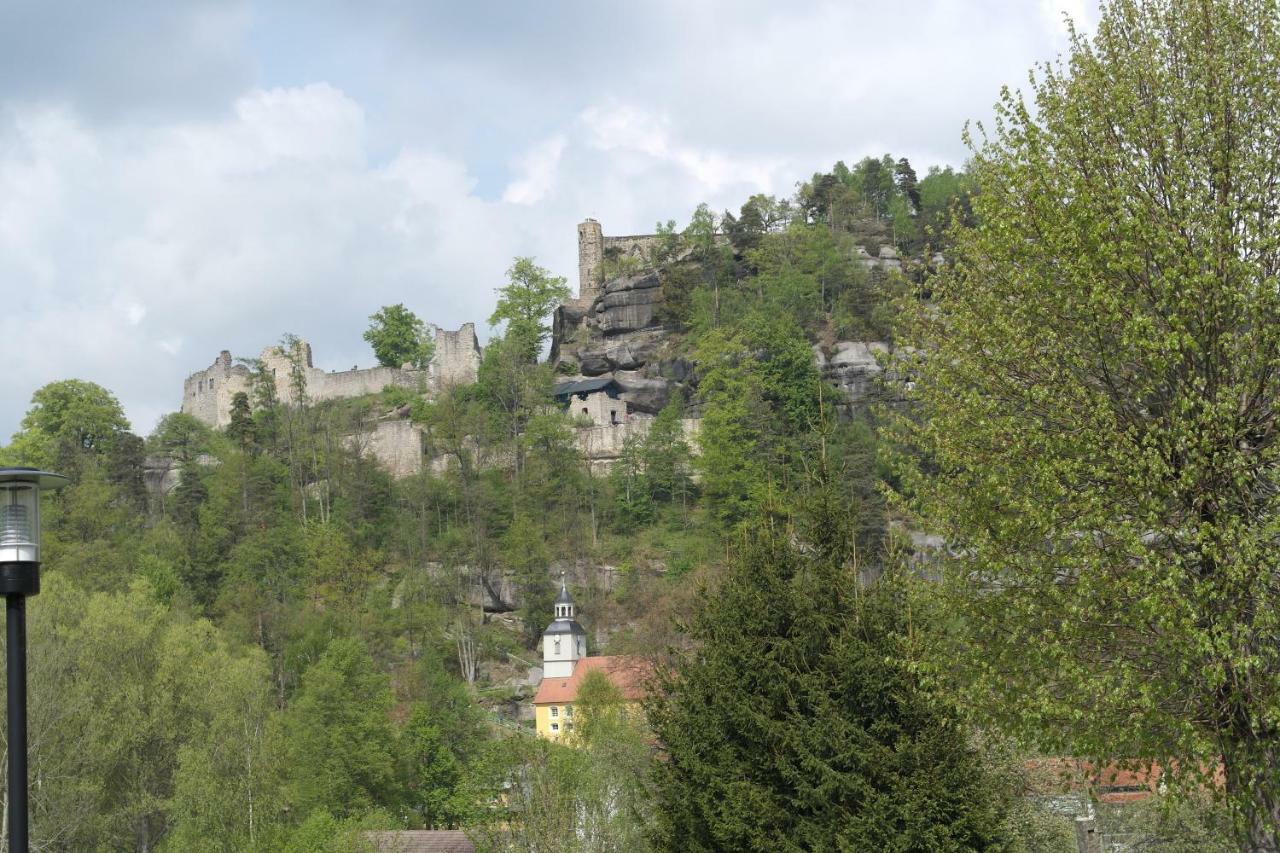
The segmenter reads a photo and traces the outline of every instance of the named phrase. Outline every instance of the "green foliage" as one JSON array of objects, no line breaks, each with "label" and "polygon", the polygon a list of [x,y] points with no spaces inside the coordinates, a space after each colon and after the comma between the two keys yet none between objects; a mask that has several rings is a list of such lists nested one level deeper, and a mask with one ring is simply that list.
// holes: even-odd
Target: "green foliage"
[{"label": "green foliage", "polygon": [[532,257],[518,257],[507,271],[508,283],[497,290],[498,296],[497,304],[489,320],[490,325],[506,324],[505,336],[519,351],[526,362],[534,363],[551,330],[545,320],[555,307],[569,298],[570,292],[563,277],[553,276],[545,269],[536,265]]},{"label": "green foliage", "polygon": [[6,463],[55,470],[73,477],[78,476],[84,466],[110,460],[107,471],[118,475],[122,463],[128,464],[127,455],[141,453],[128,442],[137,440],[129,431],[129,424],[117,399],[106,389],[94,383],[80,380],[64,380],[47,384],[32,394],[32,406],[21,421],[20,430],[4,453]]},{"label": "green foliage", "polygon": [[[205,424],[193,416],[185,413],[175,412],[163,416],[147,440],[148,452],[159,453],[169,456],[181,463],[193,462],[199,455],[209,452],[214,442],[213,431]],[[235,395],[237,399],[244,398],[247,413],[247,397],[242,393]],[[235,422],[235,409],[233,404],[232,417]]]},{"label": "green foliage", "polygon": [[401,747],[407,765],[406,784],[412,807],[426,828],[456,828],[472,814],[470,796],[462,787],[464,769],[462,762],[446,740],[437,719],[439,715],[427,706],[419,705],[412,712],[401,736]]},{"label": "green foliage", "polygon": [[1073,33],[1068,61],[1039,69],[1028,104],[1011,90],[1003,93],[992,135],[978,141],[973,169],[975,226],[952,231],[954,263],[931,284],[933,303],[915,313],[912,342],[926,350],[916,386],[920,420],[911,433],[923,463],[903,488],[914,492],[919,515],[951,544],[949,573],[970,634],[964,674],[981,704],[1049,749],[1159,761],[1174,774],[1206,778],[1221,761],[1239,845],[1260,850],[1280,845],[1280,727],[1280,612],[1273,606],[1280,569],[1275,546],[1277,442],[1272,425],[1279,392],[1270,355],[1280,347],[1280,293],[1272,284],[1280,250],[1274,225],[1277,196],[1272,155],[1255,144],[1280,130],[1280,35],[1272,5],[1245,0],[1115,0],[1105,6],[1093,40]]},{"label": "green foliage", "polygon": [[369,317],[370,326],[363,334],[364,340],[370,344],[380,365],[397,368],[407,364],[420,369],[426,368],[434,354],[434,343],[424,322],[401,303],[385,306]]},{"label": "green foliage", "polygon": [[719,520],[731,524],[744,520],[768,504],[775,490],[788,488],[799,470],[801,445],[798,438],[819,425],[823,416],[818,377],[811,352],[799,330],[786,318],[755,315],[735,330],[714,331],[703,338],[696,355],[703,374],[698,388],[706,406],[698,439],[702,451],[696,462],[703,475],[702,488]]},{"label": "green foliage", "polygon": [[803,527],[803,554],[792,542],[798,531],[766,529],[750,536],[690,629],[694,647],[678,654],[648,706],[649,718],[666,757],[654,765],[654,845],[660,849],[705,850],[913,849],[928,850],[1008,849],[1004,795],[993,789],[956,713],[943,697],[927,687],[917,666],[907,587],[889,576],[868,589],[860,589],[849,561],[851,539],[835,498],[820,490],[810,507],[819,511]]},{"label": "green foliage", "polygon": [[[559,850],[575,853],[642,853],[648,848],[641,833],[643,816],[634,812],[627,792],[634,779],[628,774],[634,769],[616,762],[616,751],[597,749],[585,744],[575,747],[560,746],[538,738],[516,737],[494,743],[476,770],[473,784],[478,800],[492,802],[503,796],[506,808],[489,810],[470,830],[481,850]],[[646,749],[634,731],[627,736],[628,747]]]},{"label": "green foliage", "polygon": [[337,639],[331,642],[321,657],[304,672],[301,683],[288,711],[283,734],[288,762],[288,797],[300,815],[320,810],[341,818],[360,814],[376,806],[388,806],[395,802],[395,737],[389,717],[393,698],[386,678],[378,673],[365,647],[357,640]]},{"label": "green foliage", "polygon": [[1159,850],[1163,853],[1231,853],[1240,849],[1232,840],[1233,829],[1229,812],[1208,790],[1196,789],[1175,796],[1165,795],[1149,798],[1136,803],[1099,805],[1098,825],[1103,836],[1121,839],[1133,849]]}]

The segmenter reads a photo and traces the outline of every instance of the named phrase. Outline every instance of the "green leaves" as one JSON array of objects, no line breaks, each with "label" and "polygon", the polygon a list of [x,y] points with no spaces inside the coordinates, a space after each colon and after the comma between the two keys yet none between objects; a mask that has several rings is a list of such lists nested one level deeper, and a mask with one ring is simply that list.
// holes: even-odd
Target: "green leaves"
[{"label": "green leaves", "polygon": [[1188,774],[1223,761],[1240,812],[1280,830],[1275,750],[1280,692],[1275,548],[1277,353],[1280,349],[1276,161],[1263,140],[1280,133],[1280,40],[1273,4],[1238,0],[1118,0],[1107,5],[1092,42],[1075,34],[1067,63],[1041,68],[1029,103],[1006,91],[992,133],[975,146],[975,225],[956,225],[949,267],[929,283],[933,302],[920,305],[909,323],[914,344],[929,355],[915,360],[920,421],[908,430],[927,465],[907,477],[921,519],[951,542],[954,589],[969,619],[975,699],[1020,722],[1048,748],[1172,761]]},{"label": "green leaves", "polygon": [[430,338],[426,325],[401,303],[389,306],[385,306],[369,317],[371,325],[363,334],[364,340],[370,344],[379,363],[384,366],[398,368],[406,364],[419,369],[426,369],[434,354],[434,341]]},{"label": "green leaves", "polygon": [[498,289],[497,305],[489,320],[491,326],[506,322],[505,336],[516,343],[529,363],[535,362],[551,329],[545,322],[547,315],[558,305],[570,298],[570,292],[563,277],[553,276],[545,269],[536,265],[532,257],[518,257],[507,271],[508,284]]},{"label": "green leaves", "polygon": [[[818,542],[793,545],[793,530],[764,530],[749,539],[691,627],[693,648],[678,654],[674,666],[665,672],[647,710],[665,755],[654,767],[655,845],[661,849],[706,850],[946,850],[1001,849],[1006,840],[1001,792],[993,790],[948,703],[925,688],[912,669],[906,591],[893,579],[860,591],[843,549]],[[813,521],[834,542],[847,541],[851,521],[835,513]]]}]

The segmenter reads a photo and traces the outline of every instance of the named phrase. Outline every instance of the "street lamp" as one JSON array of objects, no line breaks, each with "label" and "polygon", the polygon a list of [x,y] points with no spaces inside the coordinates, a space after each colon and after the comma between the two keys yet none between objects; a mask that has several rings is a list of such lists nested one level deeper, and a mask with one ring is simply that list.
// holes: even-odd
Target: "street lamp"
[{"label": "street lamp", "polygon": [[29,468],[0,468],[0,591],[6,598],[7,643],[7,693],[9,849],[12,853],[25,853],[29,850],[28,831],[26,656],[25,598],[39,593],[39,508],[39,494],[42,489],[57,490],[69,482],[64,476]]}]

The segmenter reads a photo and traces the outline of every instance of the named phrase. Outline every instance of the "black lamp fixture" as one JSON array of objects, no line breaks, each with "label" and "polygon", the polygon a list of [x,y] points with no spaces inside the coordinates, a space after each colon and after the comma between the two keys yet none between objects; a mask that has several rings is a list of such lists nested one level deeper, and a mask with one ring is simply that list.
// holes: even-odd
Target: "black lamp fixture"
[{"label": "black lamp fixture", "polygon": [[40,491],[60,489],[70,481],[64,476],[31,468],[0,468],[0,591],[6,598],[7,659],[8,798],[9,850],[13,853],[28,853],[27,703],[25,598],[39,592],[40,536]]}]

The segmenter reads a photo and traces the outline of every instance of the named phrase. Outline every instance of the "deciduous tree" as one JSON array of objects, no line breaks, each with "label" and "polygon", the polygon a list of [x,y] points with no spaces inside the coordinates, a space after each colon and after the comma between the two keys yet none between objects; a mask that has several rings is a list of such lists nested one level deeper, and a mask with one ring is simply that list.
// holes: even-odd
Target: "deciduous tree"
[{"label": "deciduous tree", "polygon": [[370,344],[379,363],[384,366],[399,368],[406,363],[421,369],[428,365],[434,353],[434,344],[423,321],[402,304],[385,306],[369,317],[370,325],[363,335],[364,340]]},{"label": "deciduous tree", "polygon": [[1280,14],[1268,0],[1114,0],[1105,4],[1094,38],[1073,32],[1066,61],[1038,69],[1030,101],[1005,90],[992,134],[975,140],[976,226],[957,228],[951,268],[932,283],[933,301],[917,313],[915,343],[925,351],[916,388],[922,423],[913,433],[925,459],[914,482],[920,516],[951,543],[949,570],[973,633],[972,677],[985,698],[1048,748],[1111,758],[1158,760],[1170,773],[1208,777],[1221,768],[1244,850],[1280,850],[1280,554],[1275,537],[1280,520],[1280,286],[1280,165],[1272,141],[1280,136]]}]

